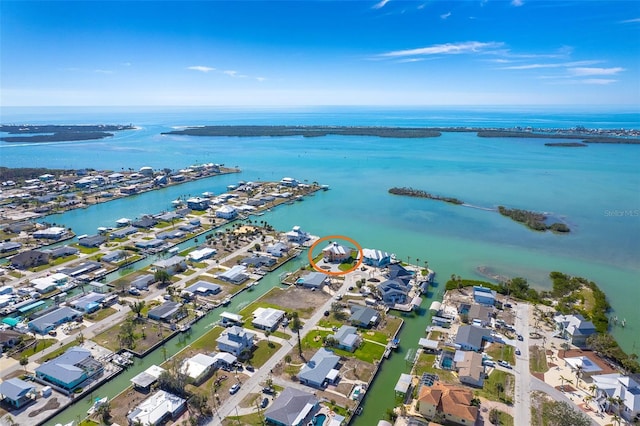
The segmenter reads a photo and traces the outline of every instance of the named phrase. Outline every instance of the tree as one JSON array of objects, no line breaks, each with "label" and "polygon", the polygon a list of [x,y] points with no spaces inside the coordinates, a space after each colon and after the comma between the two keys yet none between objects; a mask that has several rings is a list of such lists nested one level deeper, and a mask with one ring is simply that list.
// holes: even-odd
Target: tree
[{"label": "tree", "polygon": [[198,393],[194,393],[188,400],[188,406],[195,410],[198,415],[197,417],[208,417],[213,414],[212,410],[208,403],[208,399],[206,395],[202,395]]},{"label": "tree", "polygon": [[167,271],[160,269],[154,273],[154,279],[156,282],[160,282],[163,286],[170,282],[171,278],[170,274]]},{"label": "tree", "polygon": [[292,360],[291,356],[288,353],[286,356],[285,354],[284,361],[288,364],[290,364]]},{"label": "tree", "polygon": [[505,390],[504,386],[502,382],[498,382],[497,384],[496,382],[496,390],[498,393],[498,397],[500,400],[500,394]]},{"label": "tree", "polygon": [[570,344],[568,342],[563,342],[561,345],[562,350],[563,348],[563,357],[567,356],[566,355],[566,351],[570,349]]},{"label": "tree", "polygon": [[267,329],[267,330],[264,331],[264,333],[268,343],[268,346],[271,346],[271,342],[270,342],[269,338],[271,334],[271,331]]},{"label": "tree", "polygon": [[28,356],[24,355],[22,355],[19,360],[21,367],[22,365],[24,370],[26,373],[26,366],[28,365],[29,361],[29,360]]},{"label": "tree", "polygon": [[568,379],[561,375],[560,377],[561,383],[561,391],[564,392],[564,383],[571,384],[573,383],[572,380]]},{"label": "tree", "polygon": [[500,411],[494,408],[490,410],[489,415],[489,421],[492,423],[490,424],[499,425],[500,419]]},{"label": "tree", "polygon": [[141,319],[141,313],[145,306],[145,301],[143,300],[141,301],[134,302],[130,305],[132,312],[134,312],[137,316],[137,320]]},{"label": "tree", "polygon": [[579,387],[580,379],[582,375],[584,368],[582,365],[578,365],[577,364],[575,373],[576,381],[576,386]]},{"label": "tree", "polygon": [[119,343],[122,348],[127,348],[131,349],[135,347],[134,327],[133,323],[131,319],[127,319],[121,324],[119,333],[117,338]]},{"label": "tree", "polygon": [[106,402],[101,404],[97,407],[95,412],[101,419],[105,424],[110,424],[109,420],[110,420],[112,416],[110,412],[111,407],[109,402]]},{"label": "tree", "polygon": [[302,348],[301,344],[300,329],[302,328],[302,324],[299,318],[299,313],[296,311],[290,313],[289,317],[291,330],[297,334],[298,346],[298,350],[300,358],[303,358]]},{"label": "tree", "polygon": [[556,426],[587,426],[591,425],[591,421],[589,417],[583,413],[576,411],[568,402],[553,401],[549,401],[543,404],[543,418],[551,419],[549,425]]}]

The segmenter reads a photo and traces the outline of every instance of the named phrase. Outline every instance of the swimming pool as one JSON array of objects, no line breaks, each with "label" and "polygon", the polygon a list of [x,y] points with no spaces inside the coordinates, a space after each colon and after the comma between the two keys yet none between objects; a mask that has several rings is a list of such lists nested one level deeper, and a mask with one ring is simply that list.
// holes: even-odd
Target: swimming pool
[{"label": "swimming pool", "polygon": [[321,426],[324,424],[326,417],[326,415],[324,414],[317,414],[313,419],[313,426]]},{"label": "swimming pool", "polygon": [[452,370],[454,366],[453,358],[455,353],[447,351],[443,351],[441,358],[440,365],[442,369],[448,370]]}]

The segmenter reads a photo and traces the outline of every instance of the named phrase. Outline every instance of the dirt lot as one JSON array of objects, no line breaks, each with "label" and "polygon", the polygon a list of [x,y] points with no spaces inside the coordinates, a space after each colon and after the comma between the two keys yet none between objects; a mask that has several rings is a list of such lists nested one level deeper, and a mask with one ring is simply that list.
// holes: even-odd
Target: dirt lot
[{"label": "dirt lot", "polygon": [[267,293],[261,300],[267,303],[276,305],[288,310],[297,310],[302,318],[309,318],[312,314],[317,306],[321,305],[331,297],[322,291],[307,289],[299,287],[290,287],[285,289],[275,289]]}]

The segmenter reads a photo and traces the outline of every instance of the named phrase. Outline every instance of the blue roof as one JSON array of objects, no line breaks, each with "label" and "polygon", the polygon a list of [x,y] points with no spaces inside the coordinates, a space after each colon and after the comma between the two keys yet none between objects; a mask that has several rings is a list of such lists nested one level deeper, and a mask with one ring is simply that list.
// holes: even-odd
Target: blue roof
[{"label": "blue roof", "polygon": [[314,287],[320,287],[324,282],[327,277],[327,275],[323,273],[319,272],[310,272],[298,279],[298,283],[301,284]]},{"label": "blue roof", "polygon": [[36,308],[45,304],[45,302],[43,301],[38,301],[22,307],[17,310],[21,313],[23,313]]},{"label": "blue roof", "polygon": [[29,383],[17,378],[13,378],[3,381],[0,385],[0,394],[9,399],[14,400],[18,400],[23,397],[31,391],[35,390],[35,386],[33,384]]},{"label": "blue roof", "polygon": [[63,383],[72,383],[82,377],[84,371],[75,365],[83,361],[91,356],[91,352],[88,350],[77,346],[71,348],[58,357],[46,362],[36,369],[36,372],[54,378]]}]

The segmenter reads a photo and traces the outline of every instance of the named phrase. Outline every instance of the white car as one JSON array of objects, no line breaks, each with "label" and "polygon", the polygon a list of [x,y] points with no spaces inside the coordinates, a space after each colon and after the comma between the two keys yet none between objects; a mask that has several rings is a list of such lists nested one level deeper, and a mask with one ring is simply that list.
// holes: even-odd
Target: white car
[{"label": "white car", "polygon": [[241,386],[240,383],[235,383],[229,390],[230,394],[235,394],[239,390]]}]

